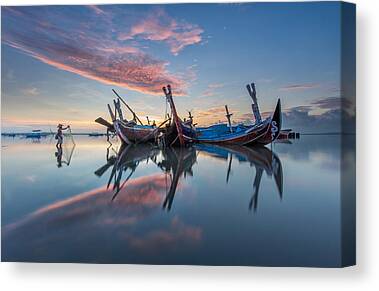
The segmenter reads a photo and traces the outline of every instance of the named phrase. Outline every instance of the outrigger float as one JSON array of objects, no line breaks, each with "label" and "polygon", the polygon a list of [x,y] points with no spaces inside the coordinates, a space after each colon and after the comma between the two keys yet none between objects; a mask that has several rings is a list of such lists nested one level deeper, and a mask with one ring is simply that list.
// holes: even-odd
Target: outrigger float
[{"label": "outrigger float", "polygon": [[[231,118],[227,105],[225,106],[228,123],[217,124],[206,127],[197,127],[193,122],[193,118],[191,114],[189,119],[183,121],[178,115],[175,104],[173,100],[171,86],[163,87],[162,89],[171,110],[171,116],[167,116],[167,119],[157,126],[155,122],[151,125],[147,117],[148,124],[143,124],[141,120],[120,95],[114,89],[113,91],[118,98],[113,100],[114,106],[114,111],[108,103],[108,109],[112,122],[109,122],[100,117],[94,121],[107,127],[107,134],[112,133],[116,134],[126,144],[154,143],[166,146],[179,146],[183,147],[195,143],[219,144],[234,145],[266,145],[271,143],[277,139],[280,133],[282,121],[281,120],[281,103],[279,98],[274,111],[271,117],[263,119],[260,114],[256,94],[255,86],[253,82],[251,85],[247,85],[248,92],[253,101],[252,105],[252,109],[255,121],[252,125],[239,124],[237,125],[232,125]],[[133,115],[133,119],[129,121],[125,119],[122,111],[120,102],[122,102]]]}]

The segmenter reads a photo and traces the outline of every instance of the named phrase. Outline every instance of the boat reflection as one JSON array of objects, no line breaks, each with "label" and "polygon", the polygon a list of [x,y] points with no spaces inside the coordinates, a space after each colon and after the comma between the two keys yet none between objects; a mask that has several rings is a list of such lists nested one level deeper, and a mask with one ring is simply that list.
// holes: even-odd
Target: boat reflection
[{"label": "boat reflection", "polygon": [[168,174],[170,175],[171,181],[170,187],[163,203],[163,208],[169,210],[171,209],[176,190],[180,179],[182,176],[186,179],[187,175],[193,176],[192,166],[196,163],[196,150],[192,147],[188,148],[181,148],[177,149],[173,148],[168,148],[162,152],[163,157],[162,161],[158,163],[158,166]]},{"label": "boat reflection", "polygon": [[143,162],[147,163],[152,162],[165,173],[165,184],[167,189],[165,198],[162,207],[170,211],[179,181],[182,176],[193,175],[192,166],[196,161],[196,150],[193,148],[183,148],[179,149],[169,148],[162,150],[152,145],[146,144],[132,145],[122,146],[116,155],[109,156],[109,147],[107,150],[107,163],[95,171],[95,175],[101,176],[112,166],[112,170],[107,185],[108,190],[112,185],[114,192],[111,200],[114,201],[120,192],[125,186],[136,170],[139,164]]},{"label": "boat reflection", "polygon": [[283,199],[283,174],[282,165],[278,155],[266,147],[262,146],[251,147],[243,146],[233,146],[235,145],[221,146],[198,145],[198,148],[202,151],[216,158],[223,160],[228,164],[226,178],[226,183],[229,183],[232,166],[233,157],[241,163],[249,163],[250,167],[255,167],[255,176],[253,184],[253,192],[249,204],[249,209],[257,210],[259,190],[263,173],[265,172],[269,177],[274,177],[280,199]]},{"label": "boat reflection", "polygon": [[[112,202],[116,198],[120,191],[125,185],[132,176],[141,162],[146,161],[147,164],[150,161],[154,161],[158,153],[158,149],[148,144],[144,144],[137,146],[133,145],[129,145],[126,147],[121,147],[118,155],[114,162],[112,170],[110,177],[108,181],[107,188],[108,190],[113,180],[113,188],[114,194],[112,198]],[[124,174],[129,172],[124,180],[123,178]]]},{"label": "boat reflection", "polygon": [[250,167],[255,168],[255,177],[252,186],[252,193],[248,209],[256,211],[258,207],[258,200],[260,185],[264,171],[270,177],[274,178],[280,199],[283,197],[283,174],[282,165],[278,155],[266,147],[262,146],[254,147],[231,145],[224,146],[214,145],[200,144],[195,147],[183,148],[169,148],[161,149],[153,145],[143,144],[137,146],[133,145],[122,146],[117,153],[112,147],[113,153],[110,157],[110,148],[107,149],[107,163],[95,171],[95,175],[100,177],[112,167],[107,185],[107,189],[112,188],[113,194],[110,200],[114,201],[120,193],[125,194],[122,190],[133,175],[141,163],[147,163],[151,162],[164,172],[165,176],[166,195],[162,203],[162,208],[168,211],[172,208],[174,197],[181,179],[194,176],[193,166],[196,162],[198,153],[214,157],[226,162],[226,183],[229,183],[232,170],[233,159],[237,160],[241,163],[249,163]]}]

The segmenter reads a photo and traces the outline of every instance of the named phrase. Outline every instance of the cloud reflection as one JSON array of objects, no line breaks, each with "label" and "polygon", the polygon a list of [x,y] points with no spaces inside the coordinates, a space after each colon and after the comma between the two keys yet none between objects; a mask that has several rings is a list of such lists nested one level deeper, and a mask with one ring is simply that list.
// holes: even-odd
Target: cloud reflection
[{"label": "cloud reflection", "polygon": [[[98,188],[49,205],[38,210],[29,215],[22,220],[4,227],[2,232],[3,238],[3,244],[7,249],[7,255],[16,261],[18,255],[26,252],[32,257],[38,249],[40,254],[37,260],[49,261],[56,257],[55,251],[64,249],[72,244],[79,245],[87,243],[93,238],[98,238],[107,233],[113,241],[122,241],[128,249],[137,251],[149,249],[153,251],[163,247],[169,250],[175,246],[184,243],[188,246],[200,243],[202,232],[199,227],[188,225],[182,221],[179,217],[169,218],[157,225],[151,224],[146,225],[146,221],[156,211],[160,211],[162,202],[166,194],[166,178],[164,174],[155,174],[131,180],[125,185],[116,199],[111,203],[112,190],[108,190],[104,187]],[[139,227],[145,228],[142,233],[138,231]],[[81,261],[79,257],[73,261]],[[87,258],[85,261],[97,258]],[[98,250],[101,254],[101,246]],[[67,252],[71,253],[69,247]]]}]

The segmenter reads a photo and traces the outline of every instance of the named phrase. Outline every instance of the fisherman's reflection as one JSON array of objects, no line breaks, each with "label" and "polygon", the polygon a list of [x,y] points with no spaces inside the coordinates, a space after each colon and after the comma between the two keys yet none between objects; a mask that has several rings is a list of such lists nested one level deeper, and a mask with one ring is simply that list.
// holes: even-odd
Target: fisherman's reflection
[{"label": "fisherman's reflection", "polygon": [[67,167],[68,166],[70,165],[73,154],[75,148],[75,144],[67,153],[67,150],[64,156],[63,151],[63,150],[61,147],[57,147],[55,154],[57,165],[58,168],[61,168],[63,165],[64,163]]},{"label": "fisherman's reflection", "polygon": [[57,151],[55,152],[55,156],[57,160],[57,167],[60,168],[62,167],[62,164],[70,165],[65,161],[62,161],[63,151],[61,147],[57,147]]}]

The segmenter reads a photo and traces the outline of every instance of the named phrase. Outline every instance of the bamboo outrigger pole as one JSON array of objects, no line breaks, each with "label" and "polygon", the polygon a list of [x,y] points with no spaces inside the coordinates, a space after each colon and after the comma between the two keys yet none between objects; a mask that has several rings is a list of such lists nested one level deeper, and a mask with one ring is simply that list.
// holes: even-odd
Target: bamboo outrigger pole
[{"label": "bamboo outrigger pole", "polygon": [[179,118],[177,114],[176,108],[172,98],[172,94],[171,87],[170,85],[167,85],[167,91],[165,86],[162,89],[171,107],[172,114],[177,130],[179,140],[180,144],[182,147],[185,145],[183,135],[182,129]]},{"label": "bamboo outrigger pole", "polygon": [[112,119],[112,122],[116,120],[115,114],[114,114],[110,105],[108,103],[107,105],[111,119]]},{"label": "bamboo outrigger pole", "polygon": [[133,119],[137,120],[142,126],[143,124],[141,120],[140,120],[136,114],[130,107],[117,92],[113,89],[112,90],[114,93],[122,102],[128,109],[133,115]]},{"label": "bamboo outrigger pole", "polygon": [[121,111],[120,99],[116,100],[112,100],[114,101],[115,111],[115,113],[116,111],[118,115],[120,119],[120,120],[124,120],[122,110]]},{"label": "bamboo outrigger pole", "polygon": [[228,123],[230,130],[230,132],[234,132],[233,131],[231,123],[231,116],[234,114],[230,113],[229,112],[228,107],[229,106],[225,105],[226,114],[225,116],[227,117]]},{"label": "bamboo outrigger pole", "polygon": [[188,111],[190,123],[192,124],[193,122],[193,117],[191,111]]},{"label": "bamboo outrigger pole", "polygon": [[258,105],[256,94],[255,84],[253,83],[251,83],[251,88],[249,84],[246,86],[249,94],[253,101],[252,105],[252,109],[255,119],[257,123],[260,123],[262,119],[261,118],[261,117]]}]

